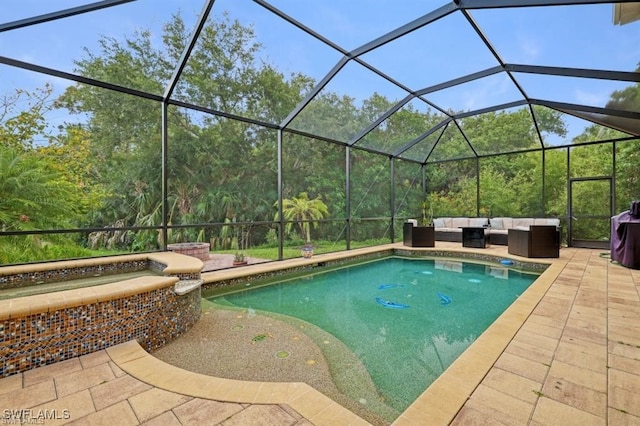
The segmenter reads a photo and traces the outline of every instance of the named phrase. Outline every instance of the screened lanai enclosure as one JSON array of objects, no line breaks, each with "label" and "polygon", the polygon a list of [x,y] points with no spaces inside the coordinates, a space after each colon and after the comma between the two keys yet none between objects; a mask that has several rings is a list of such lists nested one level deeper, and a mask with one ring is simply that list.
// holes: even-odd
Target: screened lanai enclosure
[{"label": "screened lanai enclosure", "polygon": [[172,242],[210,242],[212,252],[246,250],[272,260],[300,256],[299,247],[309,241],[322,253],[398,241],[406,218],[466,216],[560,217],[564,241],[569,246],[609,246],[610,216],[628,209],[631,201],[640,197],[640,3],[587,0],[349,0],[206,0],[110,0],[91,2],[76,0],[2,0],[0,21],[0,263],[7,264],[163,250]]}]

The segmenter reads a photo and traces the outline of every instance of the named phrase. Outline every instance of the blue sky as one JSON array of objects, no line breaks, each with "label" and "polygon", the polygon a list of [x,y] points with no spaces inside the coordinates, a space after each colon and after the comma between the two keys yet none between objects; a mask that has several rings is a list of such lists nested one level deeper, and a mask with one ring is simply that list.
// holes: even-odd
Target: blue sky
[{"label": "blue sky", "polygon": [[[598,5],[478,10],[469,12],[505,62],[526,64],[633,71],[640,61],[640,21],[622,26],[613,25],[611,4]],[[187,24],[192,26],[203,5],[202,0],[138,0],[116,7],[0,34],[0,55],[68,71],[73,71],[73,59],[83,57],[83,47],[94,49],[101,34],[119,39],[142,28],[150,29],[159,42],[162,24],[180,9]],[[372,65],[415,90],[496,65],[496,60],[480,41],[463,15],[458,12],[363,56]],[[271,0],[272,5],[350,51],[446,3],[442,1],[426,0]],[[337,63],[342,55],[267,12],[264,8],[249,0],[216,0],[213,10],[214,15],[226,9],[231,17],[254,27],[258,38],[265,46],[261,58],[286,73],[300,72],[319,80]],[[522,75],[523,87],[531,97],[603,107],[611,92],[629,86],[618,82]],[[470,110],[519,99],[519,94],[509,79],[502,74],[435,93],[431,97],[446,108]],[[393,99],[402,99],[406,93],[355,63],[349,63],[327,88],[362,101],[377,91]],[[4,22],[88,3],[89,1],[54,0],[2,0],[0,15]],[[1,65],[0,94],[4,95],[19,87],[41,87],[47,81],[53,82],[56,92],[61,92],[70,83]]]}]

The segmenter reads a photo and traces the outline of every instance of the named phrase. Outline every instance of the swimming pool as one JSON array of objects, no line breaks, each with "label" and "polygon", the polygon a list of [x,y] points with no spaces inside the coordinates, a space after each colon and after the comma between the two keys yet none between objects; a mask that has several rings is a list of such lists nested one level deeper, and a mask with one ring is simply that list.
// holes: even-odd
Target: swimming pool
[{"label": "swimming pool", "polygon": [[414,259],[391,257],[384,259],[311,275],[259,288],[212,298],[213,302],[292,316],[314,324],[339,339],[355,353],[367,369],[385,403],[401,413],[537,278],[537,274],[521,272],[498,264],[483,264],[444,259]]}]

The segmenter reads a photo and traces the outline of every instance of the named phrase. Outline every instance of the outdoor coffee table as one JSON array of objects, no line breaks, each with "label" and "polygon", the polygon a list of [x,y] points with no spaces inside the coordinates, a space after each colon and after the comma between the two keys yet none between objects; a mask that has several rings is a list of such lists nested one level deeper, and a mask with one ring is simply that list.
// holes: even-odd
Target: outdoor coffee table
[{"label": "outdoor coffee table", "polygon": [[462,246],[470,248],[485,248],[488,244],[488,235],[485,231],[486,227],[462,227]]}]

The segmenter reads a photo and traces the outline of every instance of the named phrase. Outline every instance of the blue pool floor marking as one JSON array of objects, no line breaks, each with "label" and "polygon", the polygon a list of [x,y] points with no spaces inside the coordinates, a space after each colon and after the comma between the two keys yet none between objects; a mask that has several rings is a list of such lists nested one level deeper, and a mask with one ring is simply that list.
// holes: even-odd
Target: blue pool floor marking
[{"label": "blue pool floor marking", "polygon": [[400,309],[409,308],[409,305],[401,304],[384,300],[380,297],[376,297],[376,301],[381,305],[385,307],[392,308]]},{"label": "blue pool floor marking", "polygon": [[404,287],[403,285],[399,284],[383,284],[378,287],[378,289],[388,289],[395,288]]},{"label": "blue pool floor marking", "polygon": [[442,293],[438,292],[437,294],[438,296],[441,300],[441,304],[443,305],[447,305],[451,303],[452,301],[452,299],[448,296]]}]

